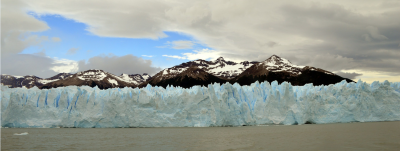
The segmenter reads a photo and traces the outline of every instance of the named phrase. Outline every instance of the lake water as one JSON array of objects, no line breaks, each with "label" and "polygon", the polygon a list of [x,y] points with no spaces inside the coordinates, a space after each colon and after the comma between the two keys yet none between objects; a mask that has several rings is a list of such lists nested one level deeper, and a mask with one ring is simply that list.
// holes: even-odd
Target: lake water
[{"label": "lake water", "polygon": [[[28,128],[1,128],[1,150],[136,150],[223,150],[331,150],[400,150],[400,122],[374,122],[372,123],[355,123],[333,124],[309,125],[277,126],[272,125],[268,126],[226,127],[186,128],[119,128],[99,129],[91,128],[87,129],[79,128],[56,128],[52,129]],[[14,135],[14,133],[22,133],[27,131],[29,135]]]}]

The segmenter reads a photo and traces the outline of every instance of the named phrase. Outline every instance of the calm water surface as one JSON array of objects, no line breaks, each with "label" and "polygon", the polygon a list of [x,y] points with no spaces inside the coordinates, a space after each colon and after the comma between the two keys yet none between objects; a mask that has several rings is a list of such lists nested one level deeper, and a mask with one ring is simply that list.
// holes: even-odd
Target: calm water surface
[{"label": "calm water surface", "polygon": [[[147,150],[255,150],[353,150],[400,150],[400,122],[376,122],[372,123],[325,124],[319,125],[270,126],[230,127],[188,128],[121,128],[99,129],[62,128],[46,129],[35,128],[21,129],[15,128],[1,129],[1,150]],[[13,133],[27,132],[30,134],[18,136]]]}]

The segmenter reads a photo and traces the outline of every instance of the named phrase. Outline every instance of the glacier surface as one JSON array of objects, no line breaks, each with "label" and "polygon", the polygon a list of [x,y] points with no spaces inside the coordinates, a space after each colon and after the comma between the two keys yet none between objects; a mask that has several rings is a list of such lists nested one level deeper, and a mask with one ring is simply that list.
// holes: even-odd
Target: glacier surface
[{"label": "glacier surface", "polygon": [[381,82],[374,82],[370,84],[360,81],[356,83],[349,83],[343,81],[334,85],[322,86],[314,86],[310,84],[302,86],[294,86],[285,82],[279,85],[275,80],[271,84],[267,82],[255,83],[249,86],[241,86],[237,84],[211,84],[206,87],[195,86],[189,89],[177,87],[153,87],[149,85],[143,89],[118,88],[103,90],[86,86],[79,87],[72,86],[41,90],[35,87],[30,89],[1,87],[1,127],[81,127],[85,128],[120,127],[198,127],[221,126],[232,126],[274,124],[292,125],[297,124],[314,123],[318,124],[327,123],[365,122],[378,121],[400,121],[400,83]]}]

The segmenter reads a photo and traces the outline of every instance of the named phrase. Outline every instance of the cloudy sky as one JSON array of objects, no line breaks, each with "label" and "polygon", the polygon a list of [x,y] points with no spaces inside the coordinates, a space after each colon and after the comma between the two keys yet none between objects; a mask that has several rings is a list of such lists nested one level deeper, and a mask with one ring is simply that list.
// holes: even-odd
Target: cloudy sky
[{"label": "cloudy sky", "polygon": [[400,0],[358,0],[316,1],[236,0],[202,0],[196,1],[160,0],[71,0],[65,1],[43,0],[1,0],[1,74],[22,75],[35,75],[46,78],[61,72],[69,72],[73,73],[89,69],[101,69],[118,75],[122,73],[145,73],[154,74],[161,70],[190,60],[201,59],[213,60],[221,56],[226,60],[239,61],[262,61],[274,54],[288,59],[294,64],[312,66],[332,71],[344,77],[370,82],[387,80],[400,83]]}]

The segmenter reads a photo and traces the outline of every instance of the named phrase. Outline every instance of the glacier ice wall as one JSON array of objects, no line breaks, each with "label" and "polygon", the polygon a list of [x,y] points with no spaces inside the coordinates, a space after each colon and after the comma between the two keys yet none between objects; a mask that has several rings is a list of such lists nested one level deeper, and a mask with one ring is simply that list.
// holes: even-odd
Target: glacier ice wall
[{"label": "glacier ice wall", "polygon": [[118,88],[102,90],[85,86],[81,87],[72,86],[41,90],[37,88],[30,89],[1,87],[1,126],[6,127],[143,127],[189,127],[232,126],[268,124],[282,124],[286,125],[312,123],[335,123],[381,121],[393,121],[400,120],[400,83],[391,83],[387,81],[382,83],[376,82],[370,84],[360,81],[356,83],[347,83],[343,81],[334,85],[322,86],[314,86],[310,84],[303,86],[294,86],[285,82],[280,85],[275,81],[271,83],[266,82],[260,83],[256,82],[249,86],[241,86],[237,84],[213,84],[206,87],[195,86],[189,89],[177,87],[153,87],[149,85],[143,89]]}]

